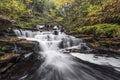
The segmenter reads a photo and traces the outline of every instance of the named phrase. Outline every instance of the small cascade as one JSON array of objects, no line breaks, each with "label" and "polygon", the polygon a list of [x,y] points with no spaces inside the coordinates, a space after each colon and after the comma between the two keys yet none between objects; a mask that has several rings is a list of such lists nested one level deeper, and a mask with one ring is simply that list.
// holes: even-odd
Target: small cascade
[{"label": "small cascade", "polygon": [[15,42],[13,43],[14,45],[14,50],[11,52],[16,53],[18,52],[18,48]]},{"label": "small cascade", "polygon": [[20,29],[15,29],[13,30],[15,34],[15,35],[20,36],[22,35],[22,33]]},{"label": "small cascade", "polygon": [[[61,34],[60,30],[46,31],[41,32],[39,31],[24,30],[20,29],[14,29],[15,34],[19,37],[22,38],[30,38],[28,39],[32,38],[37,39],[37,41],[41,40],[54,41],[52,42],[59,40],[57,41],[61,41],[59,47],[60,48],[66,48],[74,46],[78,46],[80,42],[82,45],[82,42],[83,44],[82,39],[79,39],[72,36],[67,35],[64,33],[62,32]],[[58,35],[55,35],[54,32],[55,31],[59,32],[58,33]],[[55,27],[56,29],[56,26]]]}]

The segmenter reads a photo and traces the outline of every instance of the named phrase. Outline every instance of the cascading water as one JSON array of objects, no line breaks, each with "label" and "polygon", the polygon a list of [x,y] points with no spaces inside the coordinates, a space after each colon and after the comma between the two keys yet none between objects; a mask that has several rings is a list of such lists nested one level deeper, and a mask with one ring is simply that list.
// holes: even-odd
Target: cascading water
[{"label": "cascading water", "polygon": [[24,38],[28,40],[37,41],[39,42],[40,51],[38,53],[42,56],[39,58],[43,60],[43,61],[42,65],[39,68],[34,74],[27,76],[27,78],[21,80],[118,80],[118,78],[111,75],[103,74],[97,70],[92,68],[89,66],[84,64],[77,61],[76,58],[69,54],[63,53],[65,52],[61,50],[63,49],[66,49],[71,47],[75,47],[80,48],[83,46],[85,46],[87,50],[87,51],[91,49],[84,43],[83,43],[82,39],[80,39],[64,34],[66,33],[62,33],[58,30],[56,31],[60,34],[56,35],[54,34],[54,30],[50,31],[44,31],[42,32],[38,31],[34,31],[18,29],[14,29],[15,34],[20,38]]}]

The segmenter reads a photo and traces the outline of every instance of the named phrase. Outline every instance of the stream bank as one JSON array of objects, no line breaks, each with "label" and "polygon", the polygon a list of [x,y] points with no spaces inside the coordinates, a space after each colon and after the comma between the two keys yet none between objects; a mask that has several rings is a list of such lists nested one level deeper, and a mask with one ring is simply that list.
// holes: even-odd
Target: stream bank
[{"label": "stream bank", "polygon": [[11,36],[7,37],[0,37],[0,48],[1,46],[0,55],[0,74],[1,74],[7,71],[11,68],[22,59],[26,57],[28,54],[33,53],[35,52],[35,48],[33,47],[37,46],[38,43],[34,41],[29,41],[25,39],[20,39],[16,37],[12,37]]},{"label": "stream bank", "polygon": [[92,35],[80,34],[69,34],[78,38],[83,38],[86,43],[87,43],[92,50],[91,52],[94,53],[98,54],[97,53],[103,54],[107,54],[114,55],[115,54],[120,55],[120,38],[113,38],[101,37],[97,37],[97,38]]},{"label": "stream bank", "polygon": [[10,20],[7,16],[0,15],[0,75],[4,74],[6,72],[10,69],[22,59],[25,57],[26,57],[26,55],[30,53],[34,53],[35,52],[34,48],[38,43],[34,41],[29,41],[25,39],[20,39],[15,36],[14,33],[9,32],[11,31],[10,27],[11,28],[13,23],[15,22],[14,20]]}]

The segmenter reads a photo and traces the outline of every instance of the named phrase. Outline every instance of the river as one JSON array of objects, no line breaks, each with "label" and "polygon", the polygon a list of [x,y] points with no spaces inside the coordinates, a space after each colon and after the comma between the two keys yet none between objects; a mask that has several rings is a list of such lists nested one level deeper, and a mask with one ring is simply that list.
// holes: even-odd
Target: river
[{"label": "river", "polygon": [[[47,30],[41,31],[35,31],[19,29],[14,29],[15,34],[20,38],[23,38],[28,40],[35,41],[39,42],[39,46],[38,44],[39,49],[40,50],[36,51],[38,55],[35,58],[41,62],[37,61],[35,63],[34,58],[33,60],[33,65],[35,66],[31,66],[33,67],[37,66],[36,69],[29,73],[27,73],[22,76],[17,80],[120,80],[120,58],[119,56],[115,56],[101,55],[97,55],[93,53],[89,53],[90,49],[91,50],[83,40],[83,39],[73,37],[73,36],[68,35],[63,32],[60,31],[60,29],[45,31]],[[69,50],[74,49],[80,50],[83,52],[72,52]],[[38,64],[36,65],[34,65],[34,63]]]}]

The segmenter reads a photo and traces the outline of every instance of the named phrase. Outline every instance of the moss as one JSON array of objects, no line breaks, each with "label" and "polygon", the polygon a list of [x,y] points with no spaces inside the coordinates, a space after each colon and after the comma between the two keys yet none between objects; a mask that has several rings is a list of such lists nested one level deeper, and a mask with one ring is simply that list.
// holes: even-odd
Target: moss
[{"label": "moss", "polygon": [[3,51],[7,49],[7,47],[5,46],[0,46],[0,51]]}]

